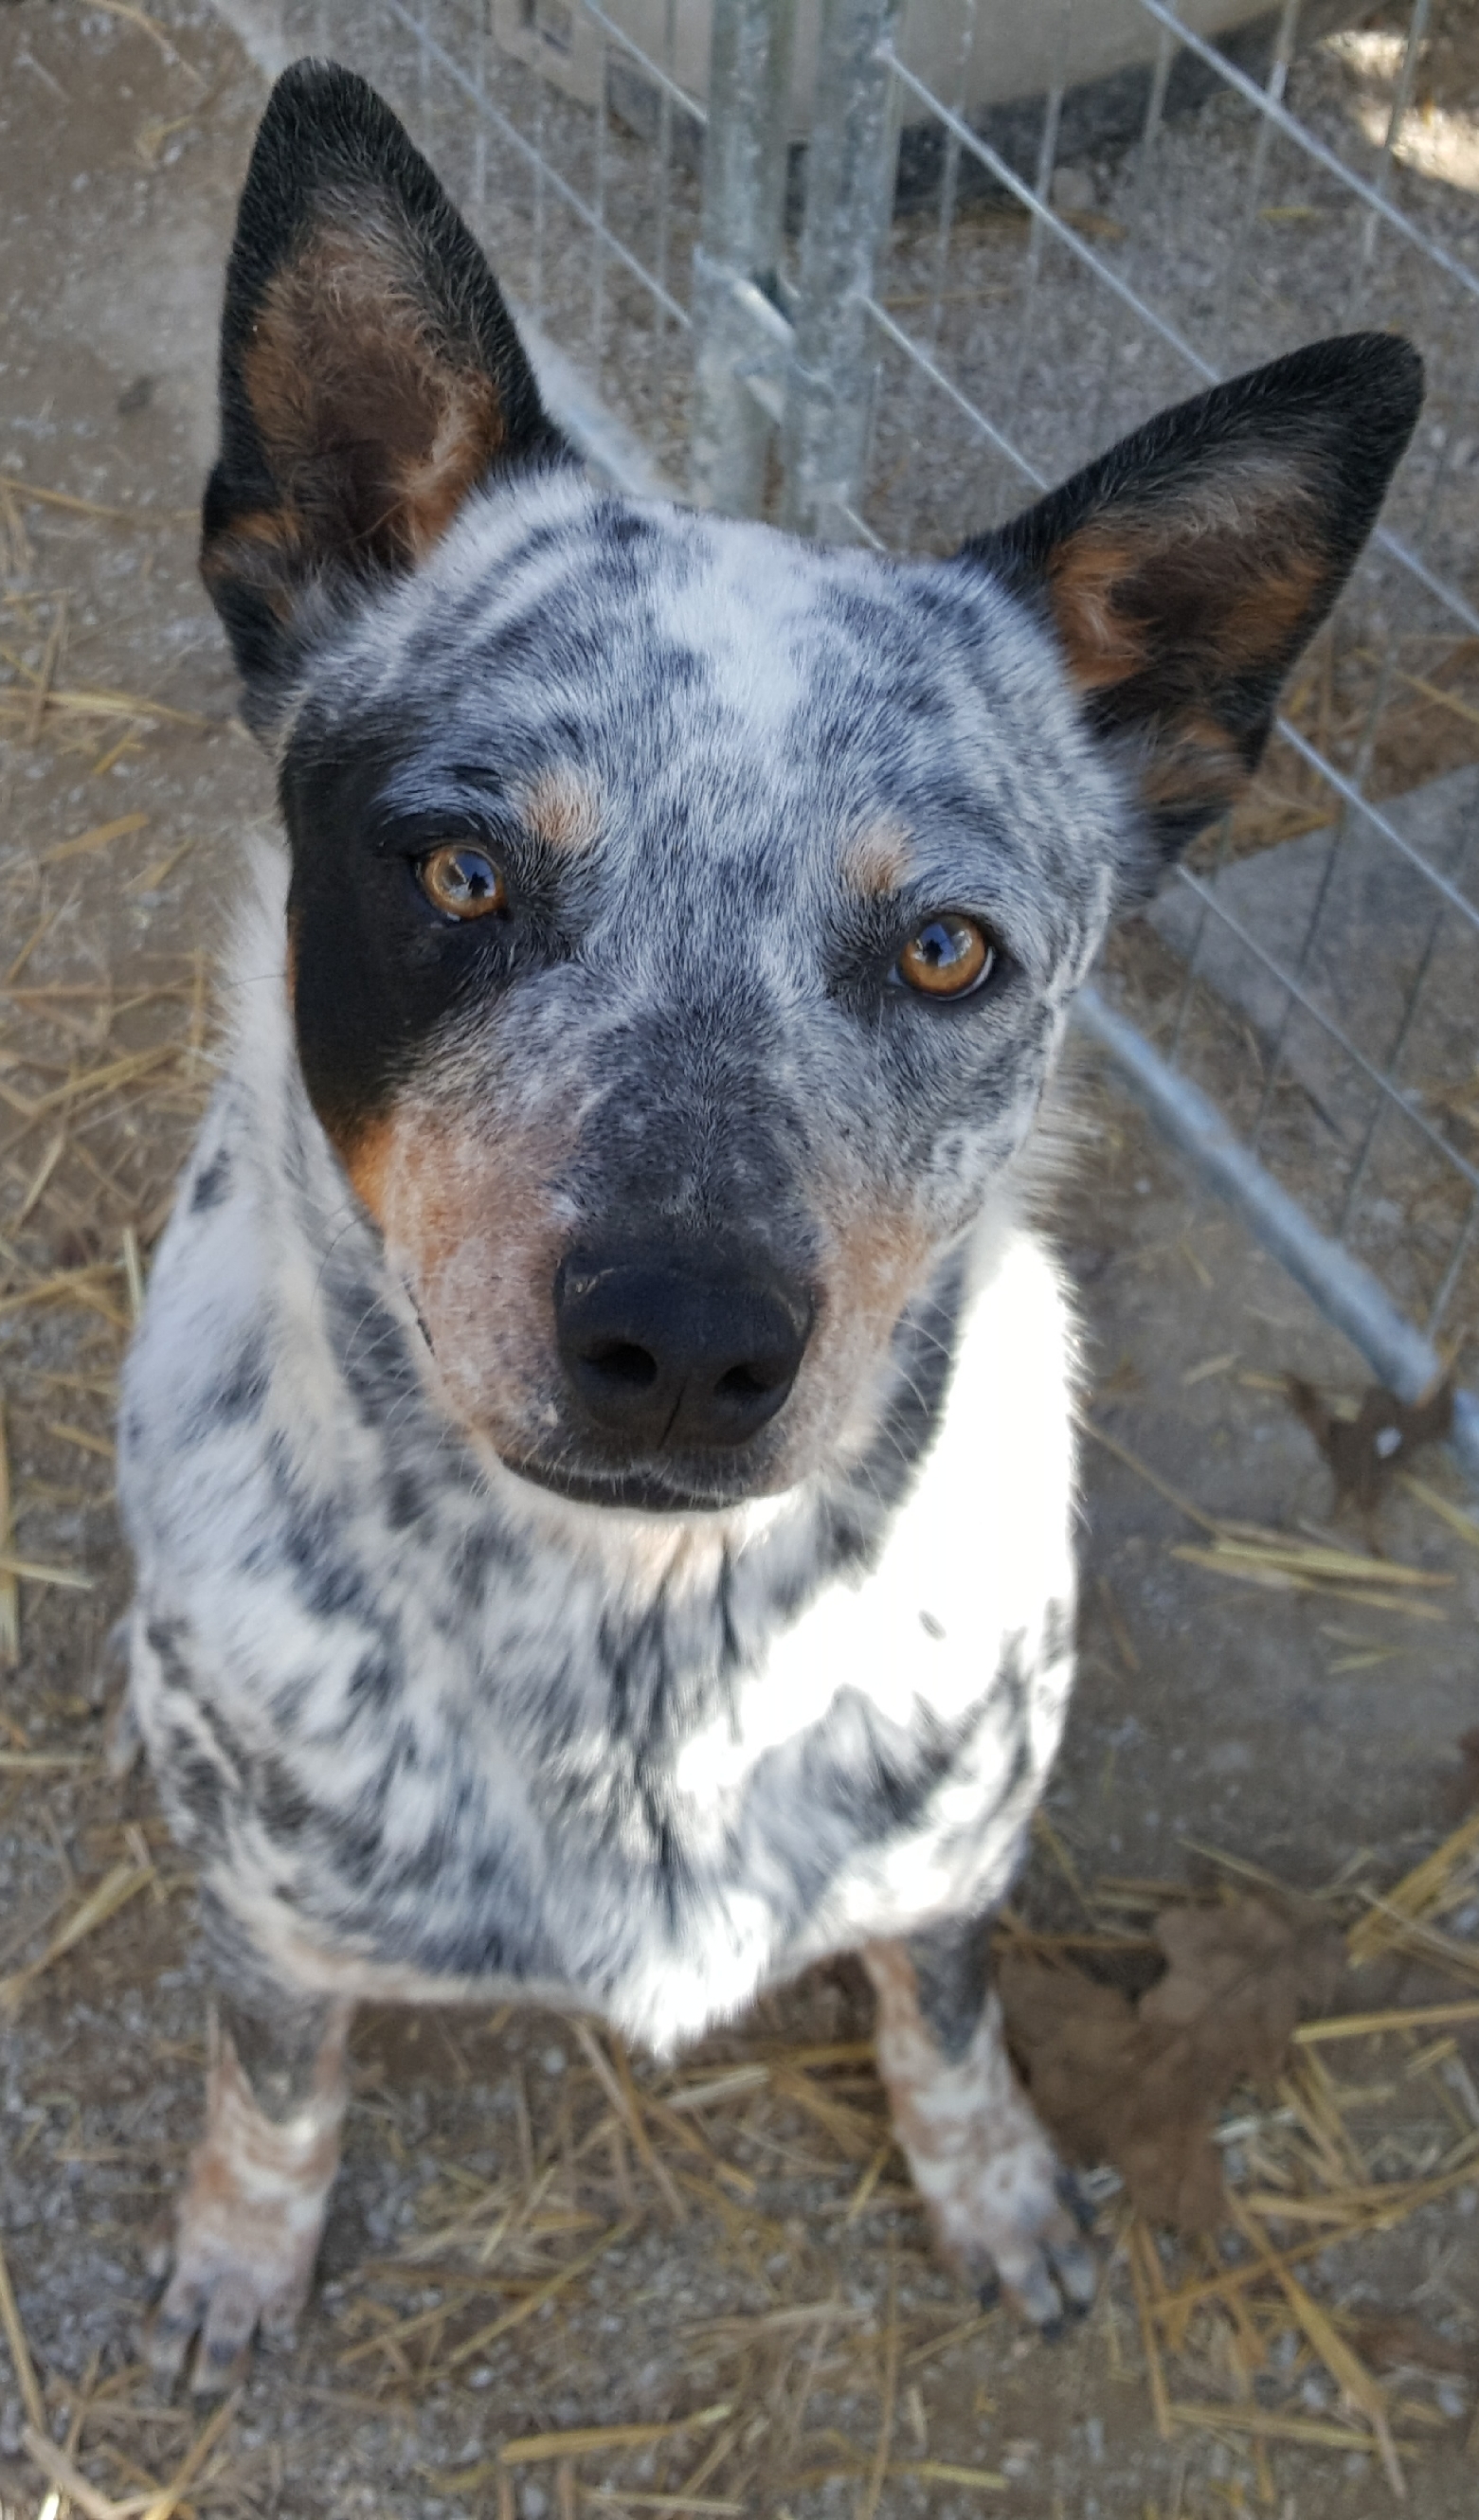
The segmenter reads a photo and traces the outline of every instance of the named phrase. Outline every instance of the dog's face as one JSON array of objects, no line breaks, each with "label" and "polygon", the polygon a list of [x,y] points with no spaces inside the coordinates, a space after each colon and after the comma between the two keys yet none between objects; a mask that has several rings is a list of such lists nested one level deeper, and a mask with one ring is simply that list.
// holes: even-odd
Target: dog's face
[{"label": "dog's face", "polygon": [[416,1305],[448,1398],[511,1462],[598,1493],[706,1500],[784,1487],[873,1434],[896,1323],[958,1243],[1027,1133],[1068,999],[1106,922],[1123,809],[1114,777],[1080,729],[1047,643],[982,573],[896,569],[748,527],[597,498],[568,471],[473,504],[417,578],[380,601],[342,642],[313,659],[286,757],[296,1028],[308,1088]]},{"label": "dog's face", "polygon": [[1279,678],[1329,605],[1368,525],[1417,407],[1412,354],[1379,339],[1311,353],[1166,418],[1009,528],[946,563],[899,564],[589,490],[552,432],[483,260],[384,108],[347,74],[302,68],[280,83],[257,145],[232,264],[223,343],[223,454],[207,494],[204,564],[261,724],[277,734],[292,864],[289,959],[306,1089],[422,1324],[443,1400],[515,1469],[597,1502],[684,1509],[778,1491],[868,1445],[893,1378],[899,1323],[938,1285],[1026,1138],[1069,1005],[1116,905],[1142,892],[1177,842],[1231,800],[1258,758]]}]

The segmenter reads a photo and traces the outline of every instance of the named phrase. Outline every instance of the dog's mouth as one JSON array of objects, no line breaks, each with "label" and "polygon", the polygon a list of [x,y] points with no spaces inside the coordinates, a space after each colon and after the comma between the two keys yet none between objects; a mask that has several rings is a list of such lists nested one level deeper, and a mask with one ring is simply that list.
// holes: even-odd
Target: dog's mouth
[{"label": "dog's mouth", "polygon": [[499,1458],[513,1474],[572,1502],[615,1510],[677,1515],[723,1512],[753,1500],[758,1491],[747,1481],[719,1482],[702,1488],[650,1469],[593,1473],[500,1454]]}]

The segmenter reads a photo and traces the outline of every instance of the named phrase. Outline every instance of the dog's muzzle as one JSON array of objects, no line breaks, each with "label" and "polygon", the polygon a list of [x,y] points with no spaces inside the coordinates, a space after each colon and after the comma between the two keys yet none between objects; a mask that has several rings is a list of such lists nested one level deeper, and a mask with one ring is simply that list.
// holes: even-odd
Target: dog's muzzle
[{"label": "dog's muzzle", "polygon": [[555,1305],[558,1344],[568,1386],[605,1448],[615,1441],[628,1456],[695,1455],[733,1451],[754,1437],[782,1409],[795,1381],[814,1323],[811,1294],[768,1265],[741,1269],[629,1248],[621,1252],[576,1251],[567,1254],[556,1275]]}]

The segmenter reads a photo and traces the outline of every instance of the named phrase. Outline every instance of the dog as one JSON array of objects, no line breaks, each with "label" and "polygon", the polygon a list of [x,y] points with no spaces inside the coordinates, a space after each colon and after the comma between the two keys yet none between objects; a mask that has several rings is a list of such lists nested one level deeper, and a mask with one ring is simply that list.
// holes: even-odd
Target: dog
[{"label": "dog", "polygon": [[1057,1267],[1027,1222],[1035,1118],[1078,989],[1110,923],[1248,783],[1284,676],[1350,572],[1415,421],[1422,372],[1408,344],[1376,334],[1318,343],[1162,415],[1038,505],[946,560],[897,561],[594,489],[549,418],[482,253],[385,105],[346,70],[308,61],[276,85],[250,161],[225,291],[219,457],[204,496],[202,568],[278,776],[287,849],[256,866],[229,974],[223,1070],[158,1250],[124,1382],[118,1486],[138,1577],[129,1625],[129,1696],[172,1828],[195,1862],[216,1992],[204,2135],[191,2160],[151,2350],[159,2370],[219,2388],[260,2332],[286,2334],[306,2296],[336,2167],[354,2003],[519,1998],[585,2010],[666,2052],[825,1955],[860,1954],[877,1995],[877,2056],[897,2134],[947,2261],[1052,2331],[1092,2298],[1097,2271],[1058,2160],[1008,2058],[985,1950],[1065,1721],[1074,1630],[1074,1328]]}]

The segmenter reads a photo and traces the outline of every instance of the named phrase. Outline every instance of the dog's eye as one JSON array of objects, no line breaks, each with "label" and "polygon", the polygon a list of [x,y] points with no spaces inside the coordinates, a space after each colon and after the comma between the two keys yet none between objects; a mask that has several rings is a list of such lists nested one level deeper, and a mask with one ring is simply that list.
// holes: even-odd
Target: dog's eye
[{"label": "dog's eye", "polygon": [[455,842],[438,848],[418,862],[418,874],[423,889],[433,906],[447,916],[468,921],[507,909],[507,892],[503,877],[489,856],[477,846]]},{"label": "dog's eye", "polygon": [[891,976],[914,991],[938,999],[959,999],[975,991],[990,977],[998,960],[997,950],[977,922],[954,912],[940,914],[926,922],[902,950]]}]

